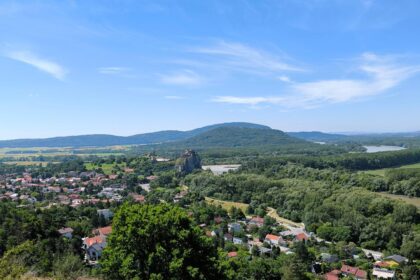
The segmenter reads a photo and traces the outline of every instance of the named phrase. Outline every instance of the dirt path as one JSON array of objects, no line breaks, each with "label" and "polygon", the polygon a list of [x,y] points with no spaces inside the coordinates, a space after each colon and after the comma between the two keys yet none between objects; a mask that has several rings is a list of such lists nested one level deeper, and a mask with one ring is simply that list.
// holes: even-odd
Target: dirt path
[{"label": "dirt path", "polygon": [[279,216],[277,212],[274,208],[269,207],[267,208],[268,210],[267,215],[273,218],[279,223],[287,227],[302,228],[302,229],[304,228],[304,224],[302,223],[297,223],[287,219]]}]

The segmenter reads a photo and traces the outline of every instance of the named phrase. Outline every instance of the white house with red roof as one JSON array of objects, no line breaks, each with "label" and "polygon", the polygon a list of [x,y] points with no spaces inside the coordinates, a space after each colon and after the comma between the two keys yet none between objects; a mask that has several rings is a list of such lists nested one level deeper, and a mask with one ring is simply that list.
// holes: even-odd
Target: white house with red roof
[{"label": "white house with red roof", "polygon": [[280,236],[275,235],[271,234],[267,234],[264,241],[268,243],[272,246],[278,246],[284,242],[283,238]]},{"label": "white house with red roof", "polygon": [[107,242],[107,238],[112,231],[112,226],[107,226],[109,227],[104,227],[96,229],[95,229],[91,232],[96,236],[90,237],[86,237],[82,239],[83,243],[82,247],[85,251],[85,259],[88,263],[92,265],[96,265],[97,261],[101,257],[103,249],[106,247]]}]

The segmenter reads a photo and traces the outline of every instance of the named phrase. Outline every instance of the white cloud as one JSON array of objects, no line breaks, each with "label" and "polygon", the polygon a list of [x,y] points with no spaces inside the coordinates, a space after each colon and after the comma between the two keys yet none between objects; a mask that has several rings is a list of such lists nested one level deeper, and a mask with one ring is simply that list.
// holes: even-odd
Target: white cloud
[{"label": "white cloud", "polygon": [[220,57],[224,60],[221,62],[238,70],[261,73],[275,73],[287,71],[303,71],[303,69],[288,62],[286,58],[281,57],[238,43],[230,43],[222,41],[213,46],[197,48],[191,50],[192,52]]},{"label": "white cloud", "polygon": [[99,73],[103,74],[107,74],[111,75],[120,74],[125,72],[129,70],[129,68],[123,67],[117,67],[113,66],[115,67],[102,67],[98,68]]},{"label": "white cloud", "polygon": [[175,85],[183,85],[190,86],[199,85],[203,83],[203,79],[196,73],[194,71],[188,70],[184,70],[178,72],[166,75],[162,75],[161,78],[161,82],[166,84]]},{"label": "white cloud", "polygon": [[67,73],[66,69],[58,64],[47,59],[41,58],[34,54],[29,52],[15,51],[6,53],[6,56],[17,61],[23,62],[36,68],[41,71],[45,72],[49,74],[55,78],[63,81]]},{"label": "white cloud", "polygon": [[293,81],[287,76],[281,76],[277,77],[277,79],[283,82],[287,83],[291,83]]},{"label": "white cloud", "polygon": [[213,102],[222,103],[237,104],[246,105],[250,105],[254,106],[263,103],[267,103],[278,104],[283,102],[285,98],[279,97],[245,97],[225,96],[219,96],[212,99]]},{"label": "white cloud", "polygon": [[174,100],[180,100],[185,98],[181,96],[172,95],[168,95],[164,97],[165,99]]},{"label": "white cloud", "polygon": [[218,102],[234,104],[256,105],[265,103],[270,104],[279,104],[286,107],[298,107],[309,108],[319,106],[326,104],[346,102],[382,94],[391,89],[397,86],[405,80],[420,72],[420,65],[402,65],[395,62],[393,58],[389,57],[381,57],[371,53],[367,53],[362,55],[359,61],[358,72],[364,76],[364,78],[322,80],[310,82],[294,83],[287,87],[286,92],[280,96],[270,97],[259,96],[249,97],[220,96],[214,99],[213,102]]}]

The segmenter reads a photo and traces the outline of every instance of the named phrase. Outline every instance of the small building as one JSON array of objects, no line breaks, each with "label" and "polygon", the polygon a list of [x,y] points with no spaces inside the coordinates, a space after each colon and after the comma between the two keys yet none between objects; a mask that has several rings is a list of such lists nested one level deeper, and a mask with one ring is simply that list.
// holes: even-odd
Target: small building
[{"label": "small building", "polygon": [[65,227],[58,230],[58,231],[61,236],[64,237],[71,239],[72,238],[72,234],[74,230],[72,228],[68,227]]},{"label": "small building", "polygon": [[100,216],[102,215],[105,219],[105,220],[109,221],[113,216],[114,215],[112,211],[109,209],[100,209],[96,211],[98,212],[96,213]]},{"label": "small building", "polygon": [[272,249],[271,248],[267,248],[262,246],[263,247],[259,247],[259,251],[261,256],[266,255],[270,255],[272,253]]},{"label": "small building", "polygon": [[237,252],[229,252],[228,255],[229,258],[237,257],[238,253],[237,255]]},{"label": "small building", "polygon": [[242,245],[243,244],[243,240],[242,239],[237,237],[233,237],[233,243],[238,245]]},{"label": "small building", "polygon": [[94,264],[98,261],[102,254],[103,249],[106,247],[106,237],[100,236],[96,236],[88,238],[83,238],[83,247],[82,247],[85,251],[85,260],[89,262],[90,264]]},{"label": "small building", "polygon": [[350,276],[356,279],[357,280],[366,280],[367,278],[367,272],[356,267],[354,267],[343,264],[341,268],[341,272],[346,276]]},{"label": "small building", "polygon": [[228,227],[229,232],[236,233],[242,231],[242,227],[241,224],[237,223],[230,223],[229,222]]},{"label": "small building", "polygon": [[389,279],[391,280],[396,279],[395,275],[395,271],[390,270],[386,269],[378,268],[373,268],[372,275],[374,279]]},{"label": "small building", "polygon": [[380,252],[366,249],[362,249],[362,250],[367,258],[372,258],[376,261],[378,261],[382,259],[383,258],[383,254]]},{"label": "small building", "polygon": [[386,257],[385,260],[392,260],[398,263],[399,264],[405,263],[408,262],[408,259],[400,255],[393,255]]},{"label": "small building", "polygon": [[392,260],[387,260],[389,261],[378,261],[374,263],[374,266],[378,268],[394,268],[399,266],[400,265],[396,262]]},{"label": "small building", "polygon": [[331,254],[327,253],[321,253],[321,257],[320,255],[322,261],[327,263],[331,263],[338,262],[339,260],[338,256],[336,255]]},{"label": "small building", "polygon": [[224,240],[227,241],[232,242],[233,240],[233,236],[229,233],[225,233],[224,236]]},{"label": "small building", "polygon": [[112,226],[108,226],[106,227],[98,228],[93,230],[92,233],[97,236],[99,236],[106,237],[112,233]]},{"label": "small building", "polygon": [[264,218],[257,216],[255,217],[254,217],[249,221],[249,225],[253,225],[258,227],[262,227],[264,224]]},{"label": "small building", "polygon": [[283,239],[279,236],[271,234],[267,234],[264,241],[268,243],[272,246],[279,246],[282,242],[283,244]]},{"label": "small building", "polygon": [[324,279],[327,280],[339,280],[339,275],[342,273],[338,270],[334,270],[330,272],[329,272],[324,275]]},{"label": "small building", "polygon": [[295,241],[305,242],[305,241],[309,240],[309,236],[305,233],[304,232],[297,234],[295,237]]}]

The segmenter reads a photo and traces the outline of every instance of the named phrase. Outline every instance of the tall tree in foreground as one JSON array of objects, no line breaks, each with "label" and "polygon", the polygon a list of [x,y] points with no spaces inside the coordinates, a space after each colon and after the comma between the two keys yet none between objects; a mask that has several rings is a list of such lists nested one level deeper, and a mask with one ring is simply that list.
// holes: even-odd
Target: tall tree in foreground
[{"label": "tall tree in foreground", "polygon": [[181,208],[164,204],[156,205],[124,204],[116,214],[113,220],[113,231],[108,240],[107,248],[105,249],[101,263],[104,274],[111,279],[215,279],[221,279],[217,266],[217,252],[208,239],[202,235],[201,229],[192,225],[192,221]]}]

